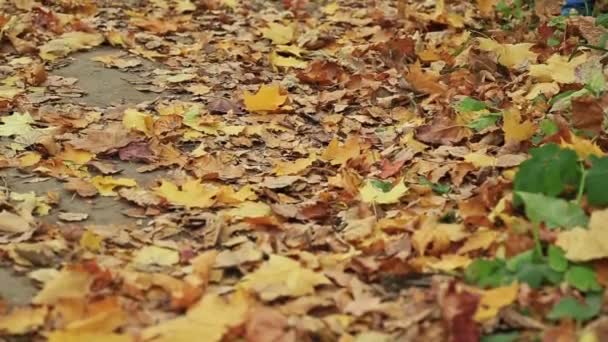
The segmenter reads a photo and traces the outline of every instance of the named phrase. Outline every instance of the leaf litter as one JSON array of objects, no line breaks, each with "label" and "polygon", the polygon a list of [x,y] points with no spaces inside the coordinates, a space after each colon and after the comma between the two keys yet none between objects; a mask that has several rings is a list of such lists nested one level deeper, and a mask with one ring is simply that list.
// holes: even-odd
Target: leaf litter
[{"label": "leaf litter", "polygon": [[[164,0],[137,3],[137,8],[120,2],[0,0],[0,59],[0,167],[42,180],[55,178],[74,196],[94,204],[102,197],[128,204],[135,224],[97,225],[87,212],[62,212],[59,192],[21,193],[5,185],[0,193],[0,248],[3,263],[33,278],[41,288],[28,306],[12,307],[5,297],[0,306],[0,334],[23,335],[32,340],[151,341],[488,341],[569,340],[600,341],[606,339],[604,286],[608,286],[608,235],[603,231],[608,201],[605,63],[606,19],[582,15],[560,16],[557,1],[438,1]],[[155,101],[93,108],[73,99],[82,95],[75,80],[54,75],[54,70],[69,62],[71,54],[108,44],[122,51],[93,58],[100,65],[143,76],[133,87],[161,94]],[[125,174],[116,161],[133,162],[139,175]],[[162,169],[152,185],[139,180],[141,174]]]}]

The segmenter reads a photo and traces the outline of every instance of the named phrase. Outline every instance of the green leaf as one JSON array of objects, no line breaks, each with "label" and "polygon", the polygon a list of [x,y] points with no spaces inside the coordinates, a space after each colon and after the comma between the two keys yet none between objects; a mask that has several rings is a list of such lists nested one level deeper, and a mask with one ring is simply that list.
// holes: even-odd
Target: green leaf
[{"label": "green leaf", "polygon": [[464,278],[467,283],[471,284],[475,284],[480,287],[497,287],[509,283],[512,278],[505,266],[505,261],[500,259],[477,259],[470,264],[465,271]]},{"label": "green leaf", "polygon": [[598,158],[596,157],[592,159],[592,166],[587,173],[585,181],[585,189],[588,202],[593,205],[608,205],[608,157]]},{"label": "green leaf", "polygon": [[467,125],[470,128],[476,131],[480,131],[495,124],[501,117],[501,114],[496,113],[492,113],[487,115],[482,116],[471,122]]},{"label": "green leaf", "polygon": [[465,98],[461,100],[458,104],[455,109],[459,112],[474,112],[482,110],[487,109],[487,107],[486,103],[477,100],[471,97],[465,97]]},{"label": "green leaf", "polygon": [[371,183],[374,187],[383,191],[384,192],[389,192],[392,188],[392,183],[390,182],[386,182],[374,179],[373,180],[372,178]]},{"label": "green leaf", "polygon": [[586,321],[598,315],[602,306],[602,293],[591,293],[586,296],[584,304],[572,297],[566,297],[561,299],[552,309],[547,317],[552,320],[559,320],[563,318],[572,318],[578,321]]},{"label": "green leaf", "polygon": [[608,13],[604,13],[599,15],[598,15],[595,21],[595,25],[598,26],[602,26],[606,28],[608,28]]},{"label": "green leaf", "polygon": [[431,187],[432,190],[436,193],[442,195],[440,194],[445,194],[450,193],[452,189],[450,185],[449,184],[439,183],[433,183],[429,180],[426,178],[420,175],[419,180],[420,184]]},{"label": "green leaf", "polygon": [[518,332],[511,332],[507,333],[498,333],[490,335],[483,336],[480,341],[481,342],[513,342],[517,341],[520,335]]},{"label": "green leaf", "polygon": [[[526,192],[538,194],[544,194],[548,196],[556,196],[560,194],[568,187],[577,188],[581,175],[578,163],[578,157],[575,151],[567,149],[561,149],[557,144],[548,144],[541,147],[530,150],[532,157],[521,164],[514,180],[514,190],[518,192]],[[520,200],[516,198],[516,205]]]},{"label": "green leaf", "polygon": [[586,227],[588,222],[588,218],[582,208],[576,203],[557,198],[550,197],[540,194],[521,192],[516,192],[517,196],[524,202],[526,215],[533,223],[540,223],[544,222],[548,228],[565,227],[563,228]]},{"label": "green leaf", "polygon": [[544,136],[550,136],[558,132],[559,128],[555,122],[549,119],[545,119],[541,121],[540,125],[540,129]]},{"label": "green leaf", "polygon": [[552,269],[558,272],[565,272],[568,267],[568,261],[563,250],[560,248],[553,245],[549,245],[547,252],[548,256],[548,263],[551,268]]},{"label": "green leaf", "polygon": [[565,273],[565,279],[567,283],[581,291],[585,292],[592,291],[598,291],[602,289],[596,278],[596,274],[592,268],[585,266],[573,266]]}]

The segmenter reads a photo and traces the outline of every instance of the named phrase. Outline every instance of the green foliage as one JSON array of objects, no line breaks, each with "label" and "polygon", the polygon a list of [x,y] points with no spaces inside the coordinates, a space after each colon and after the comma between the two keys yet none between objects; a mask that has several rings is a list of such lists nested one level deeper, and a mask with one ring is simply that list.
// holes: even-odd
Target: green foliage
[{"label": "green foliage", "polygon": [[583,292],[589,292],[601,290],[601,286],[596,279],[596,274],[591,267],[581,264],[572,264],[566,259],[562,250],[554,246],[549,246],[546,257],[539,256],[534,250],[529,250],[512,257],[508,260],[496,259],[479,259],[470,264],[464,274],[464,278],[467,283],[474,284],[480,287],[497,287],[507,285],[515,281],[528,284],[531,288],[539,288],[545,285],[558,285],[564,280],[573,287]]},{"label": "green foliage", "polygon": [[514,342],[518,340],[520,336],[521,335],[517,332],[511,332],[507,333],[498,333],[490,335],[483,336],[480,341],[483,342]]},{"label": "green foliage", "polygon": [[608,205],[608,157],[601,158],[592,158],[592,166],[588,171],[585,180],[585,190],[589,203],[593,205]]},{"label": "green foliage", "polygon": [[547,251],[547,260],[550,267],[554,270],[558,272],[565,272],[568,267],[568,261],[565,256],[565,254],[562,249],[552,245],[549,245]]},{"label": "green foliage", "polygon": [[393,187],[391,182],[387,182],[378,180],[377,179],[373,179],[369,182],[376,188],[382,191],[383,192],[389,192],[392,188]]},{"label": "green foliage", "polygon": [[487,109],[487,107],[486,103],[475,99],[471,97],[465,97],[459,102],[455,108],[458,112],[474,112],[482,110]]},{"label": "green foliage", "polygon": [[476,131],[480,131],[495,124],[501,118],[501,114],[496,113],[492,113],[487,115],[482,116],[471,122],[467,125],[470,128]]},{"label": "green foliage", "polygon": [[565,228],[573,228],[579,226],[586,227],[588,223],[588,218],[583,210],[578,203],[567,201],[563,199],[546,196],[542,194],[529,193],[525,192],[516,192],[516,195],[523,201],[527,217],[534,223],[545,223],[548,228],[564,227]]},{"label": "green foliage", "polygon": [[586,321],[598,315],[600,312],[602,304],[602,293],[590,293],[585,298],[585,302],[583,303],[572,297],[566,297],[561,299],[552,309],[547,317],[552,320],[559,320],[565,318],[571,318],[578,321]]},{"label": "green foliage", "polygon": [[561,149],[557,144],[547,144],[541,147],[530,150],[532,157],[521,164],[519,170],[514,179],[514,190],[518,192],[525,192],[550,196],[557,196],[564,192],[569,187],[576,189],[582,176],[578,164],[578,158],[576,153],[572,150],[566,149]]},{"label": "green foliage", "polygon": [[572,266],[564,275],[566,282],[575,288],[581,291],[586,292],[593,291],[597,291],[601,290],[601,286],[597,281],[595,272],[590,267],[584,266]]},{"label": "green foliage", "polygon": [[452,190],[451,186],[449,184],[441,183],[433,183],[429,180],[426,178],[420,175],[419,180],[420,184],[431,187],[432,190],[436,193],[441,195],[450,193]]}]

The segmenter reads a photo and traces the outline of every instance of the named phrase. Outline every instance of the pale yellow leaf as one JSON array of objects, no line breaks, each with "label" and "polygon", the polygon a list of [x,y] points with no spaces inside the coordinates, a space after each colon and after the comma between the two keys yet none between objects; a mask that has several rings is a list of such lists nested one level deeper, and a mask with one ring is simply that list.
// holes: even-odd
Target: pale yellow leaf
[{"label": "pale yellow leaf", "polygon": [[458,251],[459,254],[462,254],[478,250],[484,250],[490,247],[496,240],[498,236],[497,232],[490,230],[479,230],[469,237],[461,247]]},{"label": "pale yellow leaf", "polygon": [[117,196],[117,193],[113,190],[117,187],[133,187],[138,185],[134,179],[126,178],[114,178],[110,176],[96,176],[91,179],[91,183],[98,191],[100,195],[110,197]]},{"label": "pale yellow leaf", "polygon": [[294,25],[285,25],[277,23],[269,23],[267,28],[262,29],[262,33],[263,37],[271,40],[275,44],[287,44],[291,42],[294,38],[295,34]]},{"label": "pale yellow leaf", "polygon": [[106,333],[71,331],[55,331],[50,333],[48,337],[48,342],[84,342],[82,341],[91,342],[132,342],[136,340],[132,337],[124,334]]},{"label": "pale yellow leaf", "polygon": [[605,229],[605,223],[608,222],[608,208],[600,211],[594,211],[591,215],[588,229],[577,227],[567,231],[563,231],[558,234],[556,245],[562,248],[565,252],[567,258],[572,261],[580,262],[600,259],[608,257],[608,229]]},{"label": "pale yellow leaf", "polygon": [[249,218],[269,216],[272,212],[271,208],[266,203],[260,202],[254,202],[248,201],[240,204],[235,208],[224,211],[227,216],[235,218]]},{"label": "pale yellow leaf", "polygon": [[93,283],[95,276],[83,270],[72,269],[64,269],[53,279],[47,282],[44,287],[31,301],[35,304],[44,304],[51,305],[63,299],[79,299],[84,298],[89,294],[90,288]]},{"label": "pale yellow leaf", "polygon": [[274,166],[273,171],[277,176],[291,175],[298,174],[305,170],[313,164],[317,159],[317,155],[312,155],[307,158],[302,158],[292,161],[285,162],[281,161],[276,161]]},{"label": "pale yellow leaf", "polygon": [[299,262],[283,256],[272,254],[269,260],[252,273],[246,275],[240,284],[244,289],[255,291],[263,301],[270,301],[282,297],[298,297],[315,293],[315,287],[321,285],[326,285],[331,284],[328,278],[321,274],[301,266]]},{"label": "pale yellow leaf", "polygon": [[571,61],[568,55],[564,56],[557,54],[553,54],[546,62],[546,64],[530,65],[530,74],[531,76],[547,82],[553,81],[564,84],[575,83],[577,79],[575,71],[578,66],[586,62],[587,57],[585,54],[574,57]]},{"label": "pale yellow leaf", "polygon": [[488,155],[482,151],[472,152],[464,156],[464,160],[469,163],[473,164],[476,168],[491,167],[495,166],[496,162],[496,158]]},{"label": "pale yellow leaf", "polygon": [[104,36],[98,33],[90,33],[78,31],[74,31],[70,32],[67,32],[41,46],[39,50],[39,54],[42,59],[51,61],[69,54],[76,51],[91,48],[101,44],[104,40]]},{"label": "pale yellow leaf", "polygon": [[148,136],[152,133],[154,121],[152,117],[148,114],[140,112],[135,109],[125,109],[122,121],[125,128],[134,130],[142,132]]},{"label": "pale yellow leaf", "polygon": [[400,198],[406,193],[408,189],[405,185],[402,179],[397,182],[397,184],[389,191],[385,192],[381,189],[373,185],[372,181],[367,181],[359,190],[360,197],[363,202],[370,203],[386,204],[395,203],[399,202]]},{"label": "pale yellow leaf", "polygon": [[170,266],[175,264],[179,262],[179,254],[177,251],[170,249],[156,246],[152,245],[153,246],[146,246],[137,251],[132,261],[135,265],[140,266],[154,265],[163,266]]},{"label": "pale yellow leaf", "polygon": [[560,145],[564,148],[573,149],[581,159],[585,160],[591,156],[603,157],[605,154],[599,146],[594,142],[590,140],[583,137],[579,137],[574,134],[571,134],[571,143],[568,143],[562,140]]},{"label": "pale yellow leaf", "polygon": [[361,154],[361,148],[359,140],[359,137],[355,135],[352,135],[347,137],[347,138],[343,145],[341,145],[336,137],[332,140],[324,152],[321,157],[323,160],[328,161],[333,165],[341,165],[345,164],[348,160],[358,158]]},{"label": "pale yellow leaf", "polygon": [[33,331],[44,324],[48,311],[48,307],[30,308],[27,307],[23,308],[17,308],[7,314],[0,316],[0,331],[11,334],[20,335]]},{"label": "pale yellow leaf", "polygon": [[503,65],[509,68],[515,68],[520,67],[528,63],[535,61],[538,55],[529,49],[535,44],[530,43],[510,44],[501,44],[489,38],[478,38],[479,46],[479,50],[494,52],[498,57],[498,62]]},{"label": "pale yellow leaf", "polygon": [[504,111],[503,116],[503,130],[505,135],[505,139],[507,143],[518,143],[527,140],[533,136],[536,131],[536,127],[533,122],[529,121],[525,121],[521,122],[521,113],[517,108],[512,108]]}]

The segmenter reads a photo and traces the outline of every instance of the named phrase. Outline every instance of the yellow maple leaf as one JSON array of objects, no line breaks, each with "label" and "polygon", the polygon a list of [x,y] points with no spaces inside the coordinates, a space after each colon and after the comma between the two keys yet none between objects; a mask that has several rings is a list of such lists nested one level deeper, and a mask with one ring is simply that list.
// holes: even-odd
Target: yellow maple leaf
[{"label": "yellow maple leaf", "polygon": [[458,254],[462,254],[478,250],[483,250],[489,248],[496,240],[498,236],[498,233],[494,231],[485,229],[487,230],[480,230],[476,232],[468,238],[458,251]]},{"label": "yellow maple leaf", "polygon": [[33,308],[24,307],[26,308],[16,308],[9,313],[5,314],[0,317],[0,331],[15,335],[21,335],[30,332],[43,325],[46,320],[48,309],[47,307]]},{"label": "yellow maple leaf", "polygon": [[342,146],[336,137],[332,140],[324,152],[321,157],[323,160],[328,161],[333,165],[342,165],[351,159],[355,159],[361,155],[361,148],[358,136],[350,135],[346,140]]},{"label": "yellow maple leaf", "polygon": [[293,25],[284,25],[277,23],[268,23],[268,27],[263,29],[262,30],[263,37],[271,40],[275,44],[287,44],[291,42],[294,38],[295,32]]},{"label": "yellow maple leaf", "polygon": [[287,95],[281,95],[281,90],[279,84],[273,84],[269,85],[262,85],[256,94],[245,91],[244,96],[244,100],[245,106],[248,111],[256,112],[273,111],[277,110],[280,106],[284,104],[287,98]]},{"label": "yellow maple leaf", "polygon": [[91,342],[132,342],[136,340],[133,337],[128,335],[111,333],[86,332],[76,331],[54,331],[49,334],[48,338],[48,342],[80,342],[84,341]]},{"label": "yellow maple leaf", "polygon": [[476,0],[477,4],[479,10],[482,15],[488,17],[493,16],[495,9],[495,7],[499,0]]},{"label": "yellow maple leaf", "polygon": [[42,157],[39,153],[33,151],[29,151],[22,154],[18,157],[19,166],[23,168],[32,166],[36,165],[40,161]]},{"label": "yellow maple leaf", "polygon": [[576,83],[576,68],[587,61],[587,56],[583,54],[576,57],[570,60],[568,56],[564,56],[557,54],[553,54],[546,62],[546,64],[530,65],[530,75],[543,81],[555,81],[563,84]]},{"label": "yellow maple leaf", "polygon": [[432,242],[434,250],[443,250],[449,247],[450,243],[460,241],[464,239],[469,235],[461,224],[441,224],[437,222],[436,218],[430,218],[424,221],[420,228],[416,230],[412,236],[412,244],[421,256],[424,256],[427,248]]},{"label": "yellow maple leaf", "polygon": [[76,149],[69,145],[66,145],[63,151],[62,151],[56,155],[56,158],[60,159],[60,160],[69,162],[78,165],[83,165],[89,162],[96,155],[92,153],[84,150]]},{"label": "yellow maple leaf", "polygon": [[565,148],[569,148],[574,150],[581,159],[585,160],[591,156],[601,157],[605,155],[601,148],[594,142],[590,140],[583,137],[579,137],[572,133],[571,136],[571,143],[568,143],[562,140],[560,145]]},{"label": "yellow maple leaf", "polygon": [[149,114],[143,113],[134,109],[125,109],[123,119],[122,121],[125,128],[134,130],[142,132],[148,136],[151,135],[153,128],[154,123],[152,118]]},{"label": "yellow maple leaf", "polygon": [[89,230],[85,230],[80,239],[79,244],[82,248],[86,249],[92,252],[96,252],[100,250],[102,246],[103,238],[102,236],[98,235],[93,232]]},{"label": "yellow maple leaf", "polygon": [[519,287],[518,282],[514,282],[510,285],[483,291],[474,319],[479,322],[485,321],[496,316],[500,310],[502,308],[514,302],[517,298]]},{"label": "yellow maple leaf", "polygon": [[74,31],[70,32],[67,32],[43,45],[39,49],[39,55],[42,59],[51,61],[69,54],[75,51],[86,49],[99,45],[105,40],[104,36],[98,33],[90,33],[79,31]]},{"label": "yellow maple leaf", "polygon": [[478,38],[479,46],[479,50],[493,52],[498,56],[498,62],[503,65],[509,68],[513,68],[520,67],[530,62],[535,61],[538,55],[529,49],[535,44],[530,43],[510,44],[501,44],[491,39],[485,38]]},{"label": "yellow maple leaf", "polygon": [[162,180],[161,185],[153,190],[158,194],[158,195],[166,199],[171,205],[179,205],[189,207],[207,208],[212,206],[216,202],[215,197],[219,192],[219,188],[215,186],[207,184],[201,184],[198,180],[189,180],[182,184],[181,189],[175,184],[166,180]]},{"label": "yellow maple leaf", "polygon": [[448,272],[453,271],[457,269],[462,269],[467,267],[472,261],[469,257],[460,255],[452,254],[443,255],[439,261],[431,262],[428,266],[435,270],[439,271]]},{"label": "yellow maple leaf", "polygon": [[248,218],[269,216],[272,212],[271,208],[267,204],[260,202],[254,202],[248,201],[240,204],[235,208],[224,211],[227,216],[235,218]]},{"label": "yellow maple leaf", "polygon": [[408,189],[405,185],[402,179],[394,186],[393,186],[391,190],[386,192],[382,189],[374,185],[372,181],[368,181],[359,189],[359,193],[362,201],[367,203],[371,203],[386,204],[395,203],[399,202],[400,198],[406,193]]},{"label": "yellow maple leaf", "polygon": [[532,137],[536,131],[536,127],[533,122],[529,121],[525,121],[521,122],[521,112],[516,108],[512,108],[507,110],[503,113],[503,130],[505,135],[505,139],[507,143],[512,142],[521,142],[526,140]]},{"label": "yellow maple leaf", "polygon": [[100,195],[108,197],[117,196],[117,192],[113,191],[115,187],[133,187],[138,185],[134,179],[126,178],[114,178],[110,176],[96,176],[91,179],[91,183],[98,191]]},{"label": "yellow maple leaf", "polygon": [[468,154],[464,156],[464,160],[478,168],[485,167],[491,167],[495,166],[496,162],[496,158],[488,155],[483,151],[479,151],[477,152],[468,153]]},{"label": "yellow maple leaf", "polygon": [[244,289],[255,291],[263,301],[270,301],[282,297],[299,297],[305,295],[315,294],[315,286],[331,284],[328,278],[321,274],[308,269],[301,266],[300,263],[287,257],[272,254],[269,260],[252,273],[246,275],[240,284]]},{"label": "yellow maple leaf", "polygon": [[50,281],[46,282],[44,288],[32,299],[32,303],[39,304],[51,305],[63,299],[79,299],[84,298],[90,293],[90,287],[93,283],[94,279],[93,275],[85,271],[79,270],[64,269]]},{"label": "yellow maple leaf", "polygon": [[306,68],[308,64],[307,62],[294,57],[286,57],[279,55],[275,50],[269,55],[269,60],[272,65],[276,67],[290,67],[295,68],[302,69]]},{"label": "yellow maple leaf", "polygon": [[566,257],[570,260],[578,262],[600,259],[608,256],[608,231],[605,227],[605,223],[608,222],[608,208],[601,211],[594,211],[591,215],[589,223],[589,229],[578,227],[567,231],[563,231],[558,234],[556,245],[560,247],[565,251]]},{"label": "yellow maple leaf", "polygon": [[245,320],[251,304],[251,299],[242,291],[238,291],[224,298],[215,293],[208,293],[195,304],[184,316],[173,319],[148,328],[144,329],[141,335],[143,341],[166,342],[189,342],[194,341],[217,342],[221,341],[226,333],[232,328],[241,325]]},{"label": "yellow maple leaf", "polygon": [[257,196],[253,190],[252,186],[247,185],[242,187],[242,188],[235,192],[231,186],[223,186],[220,188],[216,198],[218,203],[227,204],[237,204],[247,200],[253,200],[257,199]]},{"label": "yellow maple leaf", "polygon": [[277,176],[292,175],[297,174],[305,170],[314,163],[317,159],[317,155],[312,155],[307,158],[302,158],[292,161],[285,162],[281,161],[276,161],[274,166],[273,171]]},{"label": "yellow maple leaf", "polygon": [[168,266],[173,265],[179,262],[179,253],[174,250],[157,246],[152,245],[150,246],[146,246],[137,251],[133,258],[132,262],[137,266],[145,266],[149,265]]}]

